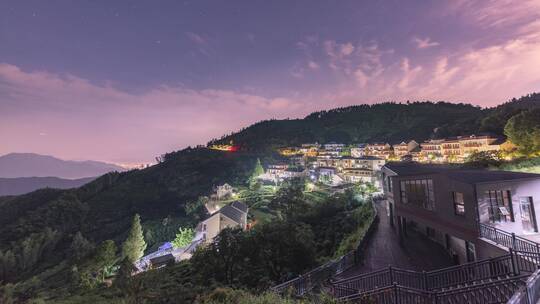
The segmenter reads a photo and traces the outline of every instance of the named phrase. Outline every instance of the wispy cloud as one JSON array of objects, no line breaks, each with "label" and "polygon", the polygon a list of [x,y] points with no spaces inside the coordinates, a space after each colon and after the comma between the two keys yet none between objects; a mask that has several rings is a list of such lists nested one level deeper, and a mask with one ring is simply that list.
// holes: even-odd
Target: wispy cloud
[{"label": "wispy cloud", "polygon": [[208,43],[207,40],[200,35],[193,32],[186,32],[186,36],[193,42],[200,45],[205,45]]},{"label": "wispy cloud", "polygon": [[[1,126],[4,138],[11,146],[1,145],[0,154],[12,151],[31,151],[52,154],[67,158],[74,158],[90,155],[94,158],[115,161],[121,160],[130,161],[151,160],[153,156],[189,145],[199,144],[262,119],[293,117],[305,114],[305,106],[299,101],[281,97],[270,98],[231,90],[194,90],[183,87],[160,86],[144,92],[136,94],[110,86],[94,84],[85,79],[71,75],[61,75],[40,71],[24,71],[14,65],[0,63],[0,112],[2,116]],[[139,159],[128,160],[129,155],[133,155]],[[23,129],[20,121],[28,121]],[[48,136],[40,136],[46,128]]]},{"label": "wispy cloud", "polygon": [[428,37],[424,38],[424,39],[416,37],[414,37],[412,41],[413,41],[418,49],[425,49],[438,46],[441,44],[439,42],[431,41],[432,40]]},{"label": "wispy cloud", "polygon": [[316,70],[320,68],[319,64],[314,61],[309,61],[308,63],[308,67],[313,70]]},{"label": "wispy cloud", "polygon": [[192,32],[186,32],[186,37],[195,44],[195,46],[200,53],[206,56],[211,56],[210,39],[207,37],[203,36],[203,35]]}]

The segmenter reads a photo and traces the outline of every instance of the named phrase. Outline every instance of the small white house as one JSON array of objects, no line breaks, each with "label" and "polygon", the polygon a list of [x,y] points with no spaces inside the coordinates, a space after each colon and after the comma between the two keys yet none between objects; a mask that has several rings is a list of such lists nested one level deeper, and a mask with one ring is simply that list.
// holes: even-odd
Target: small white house
[{"label": "small white house", "polygon": [[247,227],[247,221],[248,207],[244,203],[236,201],[222,208],[207,219],[201,222],[197,227],[197,232],[202,233],[202,240],[207,243],[211,242],[223,229],[228,228],[240,227],[240,228],[245,230]]}]

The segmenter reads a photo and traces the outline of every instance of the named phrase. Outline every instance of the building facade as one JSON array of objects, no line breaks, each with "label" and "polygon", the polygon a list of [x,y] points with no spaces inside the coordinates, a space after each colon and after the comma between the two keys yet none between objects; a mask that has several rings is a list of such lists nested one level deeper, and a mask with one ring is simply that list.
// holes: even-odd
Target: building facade
[{"label": "building facade", "polygon": [[423,161],[442,162],[461,162],[474,153],[479,152],[493,152],[501,150],[503,142],[500,138],[486,135],[482,136],[471,135],[469,136],[461,136],[444,139],[427,140],[420,145]]},{"label": "building facade", "polygon": [[394,156],[400,158],[407,155],[411,155],[409,154],[416,149],[419,145],[416,141],[412,140],[411,140],[407,142],[402,142],[399,144],[392,145]]},{"label": "building facade", "polygon": [[225,206],[213,214],[207,219],[199,223],[197,227],[197,232],[202,234],[202,241],[209,244],[224,228],[240,228],[244,230],[247,228],[247,221],[248,207],[241,202],[234,202],[229,205]]},{"label": "building facade", "polygon": [[423,233],[431,239],[445,247],[456,263],[462,263],[480,258],[492,257],[500,254],[500,249],[479,237],[479,227],[480,223],[499,228],[533,240],[539,238],[536,211],[540,206],[540,175],[514,172],[456,169],[448,167],[410,163],[391,163],[383,166],[382,174],[384,191],[387,197],[389,213],[393,224],[406,242],[407,229],[414,229]]}]

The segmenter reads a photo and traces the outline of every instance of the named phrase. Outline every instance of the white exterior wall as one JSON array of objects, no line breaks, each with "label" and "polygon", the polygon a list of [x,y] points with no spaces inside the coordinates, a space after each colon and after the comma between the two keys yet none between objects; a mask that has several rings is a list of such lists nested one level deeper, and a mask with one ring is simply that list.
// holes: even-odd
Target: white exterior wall
[{"label": "white exterior wall", "polygon": [[[215,213],[215,214],[201,223],[202,225],[201,229],[203,233],[203,238],[206,243],[208,243],[212,241],[214,237],[218,235],[221,230],[220,229],[220,215],[219,213]],[[204,228],[206,224],[206,229],[204,229]]]},{"label": "white exterior wall", "polygon": [[[532,197],[536,216],[536,220],[537,226],[540,222],[540,180],[519,180],[521,181],[498,182],[477,184],[476,188],[478,201],[478,210],[480,223],[488,224],[495,227],[517,235],[532,235],[530,233],[524,233],[521,220],[520,197]],[[489,201],[486,197],[485,192],[491,190],[509,190],[511,194],[512,207],[514,215],[514,222],[509,222],[491,223],[489,219],[489,213],[488,209],[489,205]],[[540,233],[533,233],[533,235],[540,236]]]},{"label": "white exterior wall", "polygon": [[361,148],[355,147],[356,148],[351,148],[351,156],[357,158],[365,156],[365,148]]}]

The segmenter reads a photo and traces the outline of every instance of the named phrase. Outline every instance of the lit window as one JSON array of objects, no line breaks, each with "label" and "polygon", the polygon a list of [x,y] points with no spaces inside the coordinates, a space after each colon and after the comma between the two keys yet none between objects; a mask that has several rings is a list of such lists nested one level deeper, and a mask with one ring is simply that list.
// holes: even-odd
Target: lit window
[{"label": "lit window", "polygon": [[458,215],[464,215],[465,213],[465,208],[463,196],[463,193],[457,192],[453,192],[454,208],[455,214]]}]

